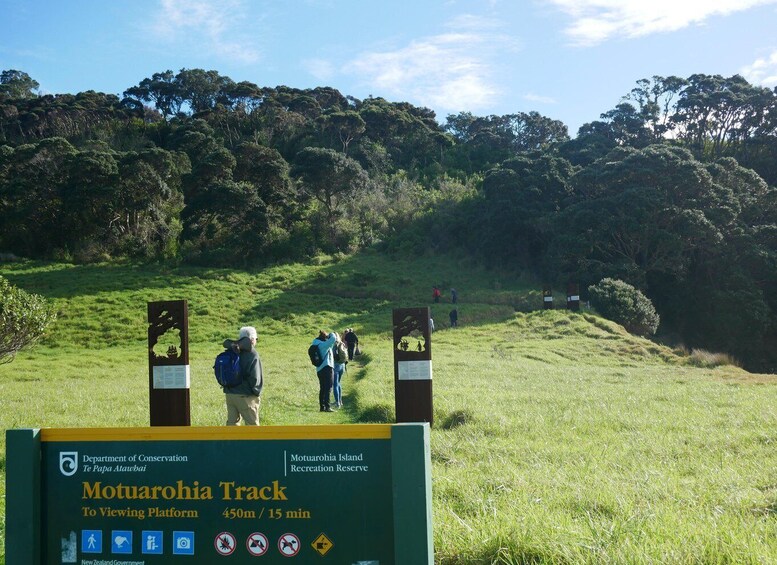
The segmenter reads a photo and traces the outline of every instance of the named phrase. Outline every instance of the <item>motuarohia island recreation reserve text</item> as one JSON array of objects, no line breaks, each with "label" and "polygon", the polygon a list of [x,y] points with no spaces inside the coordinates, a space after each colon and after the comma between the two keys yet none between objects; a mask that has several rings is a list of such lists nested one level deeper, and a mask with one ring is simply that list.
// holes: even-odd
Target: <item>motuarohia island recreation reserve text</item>
[{"label": "motuarohia island recreation reserve text", "polygon": [[[288,458],[290,463],[288,468],[290,473],[327,473],[350,472],[369,472],[369,465],[358,465],[364,461],[364,454],[332,453],[312,455],[291,453]],[[347,465],[341,463],[352,463]],[[300,466],[298,463],[304,463]]]},{"label": "motuarohia island recreation reserve text", "polygon": [[289,461],[293,463],[322,463],[345,462],[364,462],[364,453],[354,454],[343,453],[335,454],[306,455],[293,453],[289,455]]}]

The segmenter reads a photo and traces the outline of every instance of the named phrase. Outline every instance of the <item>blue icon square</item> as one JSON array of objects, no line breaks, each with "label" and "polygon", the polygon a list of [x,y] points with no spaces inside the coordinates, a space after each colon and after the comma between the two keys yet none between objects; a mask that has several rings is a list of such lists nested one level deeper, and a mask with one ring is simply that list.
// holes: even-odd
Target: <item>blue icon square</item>
[{"label": "blue icon square", "polygon": [[114,554],[132,554],[133,538],[132,540],[133,533],[132,531],[120,530],[113,530],[111,533],[111,552]]},{"label": "blue icon square", "polygon": [[184,531],[173,531],[173,542],[172,553],[175,555],[194,555],[194,532]]},{"label": "blue icon square", "polygon": [[163,531],[142,531],[141,540],[141,553],[146,554],[155,554],[159,555],[163,554]]},{"label": "blue icon square", "polygon": [[81,553],[102,553],[102,530],[82,530],[81,535]]}]

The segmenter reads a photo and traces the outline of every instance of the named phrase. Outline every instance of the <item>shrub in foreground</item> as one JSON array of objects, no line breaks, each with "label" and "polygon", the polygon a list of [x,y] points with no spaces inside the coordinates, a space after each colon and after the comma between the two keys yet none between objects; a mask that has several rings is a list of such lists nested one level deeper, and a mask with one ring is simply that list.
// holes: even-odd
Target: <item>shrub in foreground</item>
[{"label": "shrub in foreground", "polygon": [[51,308],[41,296],[28,293],[11,285],[5,278],[0,277],[0,363],[10,362],[19,350],[34,343],[43,333],[48,325],[52,322],[55,316]]},{"label": "shrub in foreground", "polygon": [[605,278],[595,285],[590,286],[588,290],[592,306],[604,317],[622,325],[629,332],[637,335],[646,336],[655,334],[659,324],[660,319],[650,299],[632,285],[620,280],[609,278]]}]

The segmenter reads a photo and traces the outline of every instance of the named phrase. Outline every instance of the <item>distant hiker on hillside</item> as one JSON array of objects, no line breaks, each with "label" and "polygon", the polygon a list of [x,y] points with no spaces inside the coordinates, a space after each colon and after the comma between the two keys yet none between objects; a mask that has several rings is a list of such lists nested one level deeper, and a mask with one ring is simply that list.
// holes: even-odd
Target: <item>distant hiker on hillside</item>
[{"label": "distant hiker on hillside", "polygon": [[[321,412],[333,412],[330,406],[330,394],[333,384],[334,365],[333,348],[337,340],[337,336],[333,331],[328,334],[323,330],[320,330],[319,334],[313,341],[310,348],[318,351],[318,360],[321,362],[316,365],[316,371],[319,382],[319,403]],[[311,353],[311,361],[314,357]]]},{"label": "distant hiker on hillside", "polygon": [[348,353],[346,344],[340,338],[336,333],[336,343],[333,349],[334,366],[333,381],[333,392],[335,407],[340,409],[343,405],[342,400],[342,394],[341,381],[346,369],[346,365],[348,361]]},{"label": "distant hiker on hillside", "polygon": [[433,288],[433,292],[432,296],[434,304],[435,303],[439,303],[440,299],[441,293],[438,287],[434,286]]},{"label": "distant hiker on hillside", "polygon": [[458,300],[458,296],[457,292],[455,288],[451,288],[450,290],[451,294],[451,300],[452,304],[456,304]]},{"label": "distant hiker on hillside", "polygon": [[429,324],[430,332],[434,332],[435,328],[434,323],[434,321],[431,315],[430,314],[429,320]]},{"label": "distant hiker on hillside", "polygon": [[257,330],[249,325],[240,328],[237,341],[228,339],[223,342],[224,349],[231,349],[239,354],[239,361],[241,382],[231,387],[223,387],[227,411],[226,426],[240,425],[241,419],[245,425],[259,425],[259,414],[263,384],[263,372],[261,360],[255,348],[257,341]]},{"label": "distant hiker on hillside", "polygon": [[358,337],[352,328],[347,328],[345,333],[343,337],[343,341],[345,341],[347,348],[348,356],[348,360],[353,360],[359,341]]},{"label": "distant hiker on hillside", "polygon": [[458,313],[456,308],[452,309],[449,314],[450,322],[450,327],[457,327]]}]

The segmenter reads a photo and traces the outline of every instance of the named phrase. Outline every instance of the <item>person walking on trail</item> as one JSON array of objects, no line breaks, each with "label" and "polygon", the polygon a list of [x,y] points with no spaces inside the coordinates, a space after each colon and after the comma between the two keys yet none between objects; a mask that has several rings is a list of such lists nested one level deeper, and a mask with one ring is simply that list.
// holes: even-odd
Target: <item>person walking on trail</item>
[{"label": "person walking on trail", "polygon": [[342,391],[341,382],[347,367],[348,357],[348,353],[346,345],[336,333],[336,343],[333,352],[334,363],[333,382],[333,389],[334,403],[336,408],[342,408]]},{"label": "person walking on trail", "polygon": [[434,304],[435,303],[439,303],[440,301],[441,293],[438,287],[434,286],[433,289],[433,295],[432,295]]},{"label": "person walking on trail", "polygon": [[457,324],[458,318],[458,313],[456,308],[452,309],[449,314],[450,322],[450,327],[457,327],[458,323]]},{"label": "person walking on trail", "polygon": [[456,304],[458,301],[458,296],[457,292],[455,288],[451,288],[450,290],[451,294],[451,300],[452,304]]},{"label": "person walking on trail", "polygon": [[231,349],[239,355],[239,363],[241,379],[240,383],[231,387],[223,387],[227,412],[226,426],[240,425],[241,421],[246,425],[259,425],[259,415],[263,382],[263,370],[261,360],[255,347],[257,342],[257,330],[251,326],[245,326],[240,328],[237,340],[226,339],[223,345],[225,349]]},{"label": "person walking on trail", "polygon": [[333,412],[330,403],[330,394],[333,386],[334,366],[334,362],[333,349],[337,340],[337,336],[333,331],[328,334],[323,330],[320,330],[318,336],[313,340],[312,344],[318,347],[322,363],[316,367],[317,376],[319,381],[319,403],[321,412]]},{"label": "person walking on trail", "polygon": [[346,344],[347,348],[348,360],[353,360],[356,348],[358,347],[359,340],[358,337],[352,328],[347,328],[343,338]]}]

